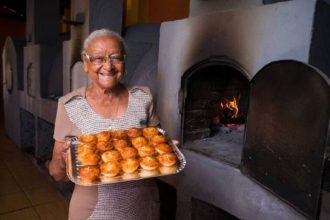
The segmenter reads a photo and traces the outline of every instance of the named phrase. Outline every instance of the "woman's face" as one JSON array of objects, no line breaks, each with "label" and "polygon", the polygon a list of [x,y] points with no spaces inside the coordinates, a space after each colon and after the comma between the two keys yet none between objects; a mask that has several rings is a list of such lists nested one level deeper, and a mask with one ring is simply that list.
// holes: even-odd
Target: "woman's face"
[{"label": "woman's face", "polygon": [[88,47],[85,52],[86,53],[84,61],[84,69],[89,75],[95,85],[103,89],[110,89],[115,87],[120,81],[123,77],[125,69],[125,64],[123,59],[122,48],[119,42],[114,38],[107,36],[101,36],[93,39],[90,43]]}]

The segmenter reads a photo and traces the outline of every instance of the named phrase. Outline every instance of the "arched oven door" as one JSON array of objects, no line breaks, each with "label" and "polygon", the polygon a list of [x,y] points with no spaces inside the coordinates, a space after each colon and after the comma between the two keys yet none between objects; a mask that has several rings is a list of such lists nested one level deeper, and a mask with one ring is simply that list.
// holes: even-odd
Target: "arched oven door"
[{"label": "arched oven door", "polygon": [[274,193],[310,219],[317,219],[318,211],[327,144],[330,108],[330,88],[329,80],[323,73],[309,65],[295,61],[279,61],[269,64],[259,71],[251,81],[250,94],[245,137],[241,167],[241,171]]}]

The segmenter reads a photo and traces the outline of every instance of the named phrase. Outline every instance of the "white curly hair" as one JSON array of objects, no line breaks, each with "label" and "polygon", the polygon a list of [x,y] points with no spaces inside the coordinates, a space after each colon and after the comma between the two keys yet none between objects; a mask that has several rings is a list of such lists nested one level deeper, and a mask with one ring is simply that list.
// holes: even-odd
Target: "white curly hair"
[{"label": "white curly hair", "polygon": [[125,41],[121,35],[114,31],[112,31],[108,29],[99,29],[90,33],[86,39],[84,40],[83,45],[83,51],[84,53],[87,49],[90,43],[94,38],[102,36],[106,36],[114,38],[118,41],[121,46],[123,55],[125,55],[127,47]]}]

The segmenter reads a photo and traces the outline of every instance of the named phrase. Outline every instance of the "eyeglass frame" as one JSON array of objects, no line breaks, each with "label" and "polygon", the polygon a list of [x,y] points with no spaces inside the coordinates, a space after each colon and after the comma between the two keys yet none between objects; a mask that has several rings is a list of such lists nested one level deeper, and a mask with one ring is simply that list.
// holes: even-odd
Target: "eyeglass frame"
[{"label": "eyeglass frame", "polygon": [[[126,55],[120,55],[121,59],[115,57],[120,57],[117,55],[111,55],[96,57],[92,57],[94,56],[89,55],[85,52],[83,52],[82,55],[86,57],[88,61],[94,65],[96,65],[101,66],[99,65],[104,65],[105,63],[110,61],[111,64],[121,64],[125,63]],[[100,63],[95,63],[96,58],[97,59],[101,59],[103,61]]]}]

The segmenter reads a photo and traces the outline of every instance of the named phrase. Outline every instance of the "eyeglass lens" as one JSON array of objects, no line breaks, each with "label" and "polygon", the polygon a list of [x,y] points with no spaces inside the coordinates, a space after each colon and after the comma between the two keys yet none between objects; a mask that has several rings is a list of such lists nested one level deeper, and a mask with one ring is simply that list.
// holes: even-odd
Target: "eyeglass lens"
[{"label": "eyeglass lens", "polygon": [[124,56],[120,55],[115,55],[105,56],[96,57],[90,56],[87,54],[85,54],[85,55],[90,62],[96,65],[100,65],[105,63],[109,61],[111,63],[116,64],[123,63],[124,61]]}]

